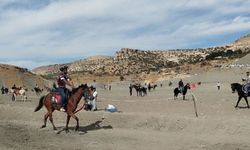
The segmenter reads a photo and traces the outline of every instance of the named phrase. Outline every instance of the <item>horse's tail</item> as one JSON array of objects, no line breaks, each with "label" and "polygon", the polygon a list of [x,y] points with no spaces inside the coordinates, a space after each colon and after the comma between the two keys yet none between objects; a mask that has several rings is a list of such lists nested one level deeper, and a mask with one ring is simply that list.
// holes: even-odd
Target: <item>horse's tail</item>
[{"label": "horse's tail", "polygon": [[33,111],[35,112],[39,111],[43,106],[43,101],[45,96],[42,96],[39,101],[39,103],[35,110]]}]

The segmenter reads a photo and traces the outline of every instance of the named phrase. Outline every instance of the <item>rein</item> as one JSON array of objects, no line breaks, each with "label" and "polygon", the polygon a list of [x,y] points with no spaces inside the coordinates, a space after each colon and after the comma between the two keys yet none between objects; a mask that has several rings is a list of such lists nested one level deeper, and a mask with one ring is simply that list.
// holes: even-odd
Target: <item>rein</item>
[{"label": "rein", "polygon": [[[73,112],[75,114],[83,109],[85,105],[85,103],[83,103],[83,105],[77,110]],[[82,97],[84,97],[84,93],[83,91]],[[81,97],[81,99],[82,99],[82,98]],[[79,102],[80,102],[80,101],[79,100]]]},{"label": "rein", "polygon": [[74,111],[74,115],[75,114],[84,108],[84,103],[78,110]]}]

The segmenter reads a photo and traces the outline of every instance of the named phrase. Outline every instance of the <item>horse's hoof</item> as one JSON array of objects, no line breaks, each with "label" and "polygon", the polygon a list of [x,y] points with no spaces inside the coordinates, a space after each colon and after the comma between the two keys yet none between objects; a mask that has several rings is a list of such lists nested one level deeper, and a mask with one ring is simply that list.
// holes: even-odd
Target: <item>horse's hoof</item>
[{"label": "horse's hoof", "polygon": [[41,128],[45,128],[46,126],[47,125],[42,125]]},{"label": "horse's hoof", "polygon": [[67,129],[64,130],[66,131],[64,132],[69,133],[69,130]]},{"label": "horse's hoof", "polygon": [[57,128],[53,128],[53,130],[57,130]]}]

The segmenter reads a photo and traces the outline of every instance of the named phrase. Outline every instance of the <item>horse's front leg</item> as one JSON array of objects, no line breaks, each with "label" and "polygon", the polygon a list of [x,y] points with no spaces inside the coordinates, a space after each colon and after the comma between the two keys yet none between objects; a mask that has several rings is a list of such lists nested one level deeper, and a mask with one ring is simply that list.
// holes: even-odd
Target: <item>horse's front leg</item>
[{"label": "horse's front leg", "polygon": [[16,101],[16,97],[14,93],[12,96],[12,101]]},{"label": "horse's front leg", "polygon": [[45,128],[46,127],[47,119],[49,116],[49,112],[47,112],[44,116],[44,125],[41,126],[41,128]]},{"label": "horse's front leg", "polygon": [[52,112],[54,111],[50,111],[48,115],[49,117],[49,119],[52,125],[54,130],[58,130],[57,129],[54,124],[53,121]]},{"label": "horse's front leg", "polygon": [[67,117],[65,129],[66,133],[68,133],[69,132],[68,127],[68,125],[71,117],[68,113]]},{"label": "horse's front leg", "polygon": [[178,96],[178,93],[175,93],[174,96],[174,100],[176,100]]},{"label": "horse's front leg", "polygon": [[235,108],[237,108],[240,101],[242,97],[241,95],[240,97],[239,95],[238,100],[236,104]]},{"label": "horse's front leg", "polygon": [[247,97],[244,97],[245,100],[248,108],[250,108],[248,102]]},{"label": "horse's front leg", "polygon": [[185,100],[185,95],[183,95],[183,100]]},{"label": "horse's front leg", "polygon": [[[79,129],[79,121],[78,116],[77,118],[73,112],[68,112],[68,115],[76,120],[77,123],[75,129],[77,132]],[[68,124],[68,123],[67,122],[67,124]]]}]

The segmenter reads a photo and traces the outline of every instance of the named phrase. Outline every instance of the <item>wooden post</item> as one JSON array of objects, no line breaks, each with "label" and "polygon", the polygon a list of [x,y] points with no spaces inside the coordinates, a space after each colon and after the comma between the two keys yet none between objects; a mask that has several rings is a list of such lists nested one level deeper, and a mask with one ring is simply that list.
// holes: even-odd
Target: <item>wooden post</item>
[{"label": "wooden post", "polygon": [[192,93],[192,97],[194,104],[194,108],[196,116],[197,118],[198,116],[198,115],[196,103],[196,99],[194,95]]}]

